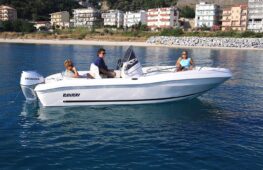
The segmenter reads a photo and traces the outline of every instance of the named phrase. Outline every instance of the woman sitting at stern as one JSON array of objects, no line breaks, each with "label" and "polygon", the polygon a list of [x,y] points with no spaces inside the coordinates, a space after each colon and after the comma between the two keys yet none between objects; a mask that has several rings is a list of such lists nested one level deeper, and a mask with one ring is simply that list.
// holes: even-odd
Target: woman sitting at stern
[{"label": "woman sitting at stern", "polygon": [[70,59],[66,59],[68,60],[65,60],[64,65],[66,69],[64,75],[64,76],[72,78],[78,78],[80,77],[78,72],[76,68],[75,68],[73,63]]},{"label": "woman sitting at stern", "polygon": [[190,57],[189,59],[187,51],[183,51],[182,54],[182,56],[178,59],[176,63],[177,71],[181,71],[192,70],[194,66],[194,62]]}]

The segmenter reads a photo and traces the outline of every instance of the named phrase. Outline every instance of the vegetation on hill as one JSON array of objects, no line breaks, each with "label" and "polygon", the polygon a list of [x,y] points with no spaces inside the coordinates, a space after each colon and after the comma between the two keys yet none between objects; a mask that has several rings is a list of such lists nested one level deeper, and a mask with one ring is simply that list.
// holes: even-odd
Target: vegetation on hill
[{"label": "vegetation on hill", "polygon": [[66,10],[67,11],[72,11],[72,9],[79,7],[79,3],[74,0],[0,0],[0,4],[3,5],[10,5],[17,9],[18,17],[18,18],[22,19],[33,20],[49,20],[49,14],[53,12]]},{"label": "vegetation on hill", "polygon": [[192,8],[188,6],[185,6],[181,8],[180,11],[180,17],[187,18],[194,18],[195,16],[195,10]]},{"label": "vegetation on hill", "polygon": [[113,9],[120,9],[126,11],[131,10],[135,10],[146,9],[158,7],[167,7],[172,5],[176,5],[177,0],[107,0],[109,6]]},{"label": "vegetation on hill", "polygon": [[[221,6],[222,8],[227,7],[238,4],[247,4],[248,0],[203,0],[203,3],[204,2],[211,3],[215,3]],[[197,3],[202,2],[202,1],[198,0],[178,0],[178,4],[177,2],[178,7],[190,6],[190,7],[194,8]]]},{"label": "vegetation on hill", "polygon": [[7,32],[20,32],[27,33],[34,32],[35,30],[34,24],[31,23],[27,21],[23,20],[16,20],[14,21],[3,21],[0,28],[0,31]]},{"label": "vegetation on hill", "polygon": [[[33,20],[49,20],[49,14],[53,12],[62,11],[66,10],[67,11],[72,12],[72,9],[80,7],[80,6],[76,0],[0,0],[0,4],[3,5],[10,5],[17,9],[18,17],[18,18],[22,19]],[[134,10],[147,9],[157,7],[165,7],[173,5],[175,5],[177,0],[122,0],[106,0],[109,7],[109,8],[114,9],[120,9],[126,11],[130,10]],[[89,0],[89,3],[96,7],[99,7],[99,0]]]},{"label": "vegetation on hill", "polygon": [[[49,14],[53,12],[62,11],[66,10],[67,11],[72,12],[72,9],[80,7],[77,0],[0,0],[0,5],[10,5],[17,9],[18,18],[22,19],[31,20],[49,20]],[[176,5],[177,0],[121,0],[89,0],[90,4],[96,7],[100,7],[102,1],[107,2],[109,9],[119,9],[125,11],[130,11],[160,7],[167,7],[172,5]],[[183,8],[183,15],[190,17],[194,15],[189,7]]]}]

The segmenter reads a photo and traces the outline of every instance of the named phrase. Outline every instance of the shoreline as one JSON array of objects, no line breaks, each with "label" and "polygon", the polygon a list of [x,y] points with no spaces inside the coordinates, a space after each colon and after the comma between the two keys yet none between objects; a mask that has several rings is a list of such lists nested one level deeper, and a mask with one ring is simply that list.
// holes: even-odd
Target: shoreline
[{"label": "shoreline", "polygon": [[221,47],[191,46],[185,46],[171,45],[157,44],[153,44],[145,42],[133,41],[108,41],[102,40],[104,41],[94,40],[69,40],[49,39],[6,39],[0,38],[0,43],[5,44],[3,43],[20,44],[36,44],[49,45],[47,44],[54,45],[88,45],[107,46],[129,46],[131,45],[137,47],[158,47],[177,48],[181,48],[194,49],[198,48],[205,49],[215,49],[234,50],[255,50],[262,51],[263,49],[263,48],[245,48],[225,47]]}]

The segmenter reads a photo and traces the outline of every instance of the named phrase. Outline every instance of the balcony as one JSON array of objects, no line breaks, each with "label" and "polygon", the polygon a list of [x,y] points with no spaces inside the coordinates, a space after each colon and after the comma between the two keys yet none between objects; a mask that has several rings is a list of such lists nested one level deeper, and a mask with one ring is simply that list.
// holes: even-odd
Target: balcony
[{"label": "balcony", "polygon": [[149,9],[148,12],[158,12],[158,9]]},{"label": "balcony", "polygon": [[231,23],[223,23],[222,25],[223,27],[227,27],[231,26]]},{"label": "balcony", "polygon": [[157,17],[159,15],[157,14],[150,14],[152,15],[148,15],[148,17]]},{"label": "balcony", "polygon": [[158,15],[163,16],[170,16],[174,13],[161,13]]},{"label": "balcony", "polygon": [[171,20],[169,19],[162,18],[161,20],[160,18],[160,21],[165,22],[167,22]]},{"label": "balcony", "polygon": [[221,15],[226,16],[230,16],[232,14],[230,13],[224,13]]},{"label": "balcony", "polygon": [[155,20],[153,19],[151,20],[147,20],[147,22],[158,22],[158,20],[156,18]]}]

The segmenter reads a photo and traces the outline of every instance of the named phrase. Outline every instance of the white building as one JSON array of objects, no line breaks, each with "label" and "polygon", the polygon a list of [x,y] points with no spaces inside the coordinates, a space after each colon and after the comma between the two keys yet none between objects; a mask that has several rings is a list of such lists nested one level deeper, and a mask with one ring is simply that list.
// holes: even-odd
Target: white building
[{"label": "white building", "polygon": [[17,19],[17,10],[9,6],[3,5],[1,5],[0,8],[0,21],[10,21],[10,20],[12,21]]},{"label": "white building", "polygon": [[51,22],[50,20],[51,25],[58,28],[62,28],[69,27],[70,23],[69,25],[69,12],[65,11],[60,11],[62,12],[57,12],[50,14],[51,16]]},{"label": "white building", "polygon": [[147,23],[147,15],[146,11],[142,10],[141,11],[135,12],[126,12],[124,15],[124,27],[131,27],[140,23],[143,25],[146,25]]},{"label": "white building", "polygon": [[111,10],[106,13],[104,13],[103,12],[102,17],[104,21],[104,26],[114,26],[118,27],[118,28],[123,26],[124,20],[124,13],[122,11],[118,10]]},{"label": "white building", "polygon": [[257,32],[263,32],[263,0],[248,0],[248,21],[248,30],[254,31]]},{"label": "white building", "polygon": [[147,13],[147,26],[152,29],[161,28],[170,28],[174,27],[179,26],[179,12],[176,7],[169,7],[167,8],[163,8],[149,9]]},{"label": "white building", "polygon": [[74,20],[74,27],[86,27],[90,28],[99,25],[101,21],[101,16],[100,11],[94,8],[90,7],[89,8],[75,9],[73,10]]},{"label": "white building", "polygon": [[51,28],[51,23],[48,21],[37,21],[35,22],[34,23],[34,27],[39,31],[43,30],[41,29],[46,29],[47,30]]},{"label": "white building", "polygon": [[196,5],[196,10],[195,23],[195,27],[199,28],[203,26],[206,26],[210,28],[213,26],[218,24],[219,18],[219,6],[215,4],[209,4],[204,2],[200,2],[200,3]]}]

